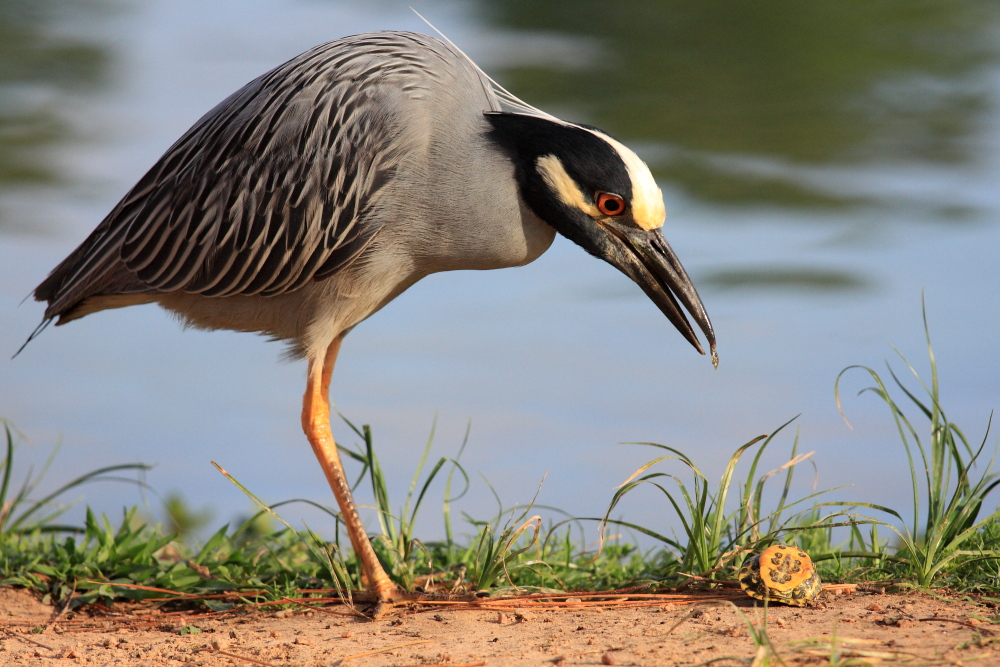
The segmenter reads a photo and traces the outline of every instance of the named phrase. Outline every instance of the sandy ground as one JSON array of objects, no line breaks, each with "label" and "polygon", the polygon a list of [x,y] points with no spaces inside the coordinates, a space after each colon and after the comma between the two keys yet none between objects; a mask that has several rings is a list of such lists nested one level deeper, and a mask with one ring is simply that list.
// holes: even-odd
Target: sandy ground
[{"label": "sandy ground", "polygon": [[[346,665],[364,667],[423,665],[467,666],[478,665],[750,665],[758,651],[740,612],[761,628],[764,611],[737,591],[677,599],[662,597],[597,601],[586,596],[544,600],[531,599],[397,610],[376,623],[358,619],[339,606],[262,611],[254,609],[215,614],[116,605],[63,614],[20,589],[1,588],[0,593],[0,665],[228,665]],[[779,654],[788,665],[816,664],[1000,665],[1000,629],[995,608],[920,594],[857,593],[823,597],[809,608],[769,607],[765,628]],[[858,660],[840,663],[830,659],[833,654]]]}]

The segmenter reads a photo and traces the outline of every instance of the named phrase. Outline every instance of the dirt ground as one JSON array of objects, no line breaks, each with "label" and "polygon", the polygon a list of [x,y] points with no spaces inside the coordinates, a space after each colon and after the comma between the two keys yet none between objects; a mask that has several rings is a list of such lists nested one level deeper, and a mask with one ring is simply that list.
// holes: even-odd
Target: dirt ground
[{"label": "dirt ground", "polygon": [[[222,613],[173,612],[148,606],[95,608],[63,614],[22,589],[0,588],[0,665],[199,665],[352,666],[363,667],[434,665],[453,667],[480,665],[750,665],[758,651],[741,613],[760,629],[764,611],[738,591],[679,596],[580,597],[531,598],[395,610],[377,623],[355,618],[343,607],[333,606],[264,611],[253,609]],[[852,593],[837,596],[827,592],[810,608],[769,607],[765,629],[785,664],[1000,665],[1000,629],[995,608],[920,594]],[[853,657],[857,661],[840,663],[830,656]]]}]

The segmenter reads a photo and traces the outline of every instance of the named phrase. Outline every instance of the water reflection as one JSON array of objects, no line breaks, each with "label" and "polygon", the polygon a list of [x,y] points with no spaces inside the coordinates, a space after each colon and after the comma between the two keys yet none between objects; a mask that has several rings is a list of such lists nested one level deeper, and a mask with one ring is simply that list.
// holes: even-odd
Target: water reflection
[{"label": "water reflection", "polygon": [[[108,10],[107,6],[96,0],[4,0],[0,5],[0,188],[6,189],[17,185],[53,182],[60,176],[59,167],[48,158],[45,151],[72,137],[72,128],[61,112],[66,106],[66,95],[75,91],[91,90],[105,82],[110,58],[108,48],[81,35],[54,29],[86,14]],[[0,227],[5,226],[5,217],[0,214]]]},{"label": "water reflection", "polygon": [[737,268],[713,272],[701,278],[700,284],[722,289],[762,289],[772,292],[778,290],[788,289],[829,292],[834,291],[854,291],[871,288],[872,284],[870,279],[852,273],[830,269],[821,269],[810,267],[788,267],[770,266]]},{"label": "water reflection", "polygon": [[[542,501],[584,516],[603,514],[614,487],[646,460],[645,452],[614,449],[614,442],[652,439],[695,453],[713,478],[736,446],[802,412],[803,443],[816,451],[824,487],[857,484],[848,497],[904,507],[908,492],[887,471],[899,463],[890,421],[879,411],[848,433],[833,403],[832,380],[847,363],[878,364],[889,340],[916,359],[924,348],[919,297],[924,290],[954,421],[975,429],[997,402],[999,310],[987,305],[998,276],[1000,127],[980,86],[980,73],[995,57],[996,11],[986,2],[776,3],[696,2],[457,3],[428,0],[426,15],[517,94],[549,111],[604,126],[634,145],[656,167],[668,199],[668,235],[706,300],[720,337],[723,362],[717,373],[686,347],[632,282],[565,241],[522,270],[436,275],[416,286],[349,336],[332,396],[351,419],[373,425],[392,488],[405,490],[435,414],[441,410],[438,454],[454,455],[471,418],[474,432],[463,460],[468,471],[484,471],[506,502],[528,500],[549,466]],[[192,4],[170,0],[0,0],[0,207],[0,349],[12,355],[39,321],[42,307],[21,299],[68,253],[190,123],[241,84],[307,47],[352,32],[388,28],[430,31],[400,2],[307,1],[199,3],[193,24]],[[41,443],[67,442],[55,466],[68,478],[102,460],[159,463],[149,481],[161,491],[180,489],[196,507],[212,502],[224,517],[243,502],[206,461],[232,464],[261,496],[274,500],[303,496],[326,502],[330,493],[297,426],[303,366],[273,364],[279,349],[244,334],[181,332],[164,312],[149,306],[102,313],[45,333],[14,360],[0,360],[0,412]],[[85,501],[108,511],[137,502],[133,492],[93,487]],[[628,510],[629,520],[651,526],[663,519],[662,504],[646,503]],[[494,512],[493,497],[481,484],[464,509],[480,518]],[[989,64],[993,99],[998,99],[999,67]],[[112,21],[96,26],[101,13],[123,9]],[[73,133],[91,132],[98,140],[80,143]],[[62,233],[39,235],[47,220]],[[417,533],[433,539],[437,525]]]},{"label": "water reflection", "polygon": [[690,2],[686,0],[626,0],[614,3],[569,0],[508,0],[483,6],[485,15],[500,25],[522,31],[556,31],[594,40],[603,53],[572,68],[540,62],[509,67],[502,75],[509,88],[542,107],[570,108],[572,115],[629,139],[671,148],[648,152],[657,176],[706,201],[728,204],[775,204],[806,209],[872,203],[872,198],[818,188],[796,179],[793,168],[781,173],[762,173],[751,160],[735,171],[707,158],[720,155],[761,156],[794,164],[968,163],[976,157],[975,136],[988,105],[988,94],[978,78],[998,56],[994,30],[1000,11],[993,0],[954,0],[804,3],[793,0]]}]

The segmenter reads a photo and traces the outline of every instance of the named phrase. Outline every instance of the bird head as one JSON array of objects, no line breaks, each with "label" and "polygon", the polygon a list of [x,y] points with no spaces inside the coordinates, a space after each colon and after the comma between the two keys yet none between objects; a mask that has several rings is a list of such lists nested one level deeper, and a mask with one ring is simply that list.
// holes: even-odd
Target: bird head
[{"label": "bird head", "polygon": [[486,117],[491,127],[489,137],[512,161],[521,195],[535,214],[558,232],[589,252],[613,265],[638,284],[683,336],[703,355],[704,350],[680,305],[684,306],[706,337],[712,354],[713,364],[717,364],[715,335],[710,321],[694,286],[661,232],[665,216],[662,194],[645,163],[631,150],[610,136],[595,128],[532,115],[502,112],[487,112]]}]

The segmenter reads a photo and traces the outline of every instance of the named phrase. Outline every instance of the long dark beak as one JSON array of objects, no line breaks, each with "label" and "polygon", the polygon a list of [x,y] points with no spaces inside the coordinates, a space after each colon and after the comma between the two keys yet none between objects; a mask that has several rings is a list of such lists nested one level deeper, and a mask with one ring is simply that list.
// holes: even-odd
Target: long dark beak
[{"label": "long dark beak", "polygon": [[709,343],[713,366],[717,367],[718,360],[714,330],[699,296],[688,275],[659,229],[648,231],[631,226],[619,225],[612,221],[600,221],[600,225],[608,234],[613,252],[603,257],[637,283],[677,329],[701,354],[706,354],[678,301],[682,304],[700,328]]}]

